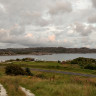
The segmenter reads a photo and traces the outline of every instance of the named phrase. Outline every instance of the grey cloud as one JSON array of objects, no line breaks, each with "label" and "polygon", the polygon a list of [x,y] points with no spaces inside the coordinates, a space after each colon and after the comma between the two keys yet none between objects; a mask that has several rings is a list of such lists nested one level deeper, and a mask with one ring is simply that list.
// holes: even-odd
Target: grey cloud
[{"label": "grey cloud", "polygon": [[92,40],[88,37],[81,37],[83,38],[79,38],[81,39],[81,43],[88,45],[88,44],[92,44]]},{"label": "grey cloud", "polygon": [[75,23],[75,26],[74,30],[82,36],[88,36],[93,32],[94,28],[94,27],[90,25],[86,25],[81,23]]},{"label": "grey cloud", "polygon": [[[43,46],[56,46],[73,47],[76,45],[80,47],[83,44],[92,44],[89,42],[87,43],[87,39],[85,39],[81,41],[81,39],[74,40],[74,38],[83,37],[89,37],[94,41],[96,41],[95,36],[94,39],[91,36],[94,30],[94,28],[91,23],[96,23],[96,20],[95,15],[92,14],[96,12],[96,8],[92,8],[86,9],[80,8],[83,10],[77,9],[81,6],[82,8],[82,5],[79,6],[79,4],[76,0],[33,0],[19,0],[21,1],[13,0],[0,0],[0,4],[2,4],[5,9],[2,9],[0,6],[0,42],[3,43],[6,48],[7,44],[9,46],[16,47],[16,46],[20,47],[25,46],[31,46],[29,47],[38,46],[36,47]],[[77,26],[72,29],[68,29],[66,28],[75,22],[81,22],[79,23],[75,23],[74,26]],[[55,36],[55,40],[51,41],[48,41],[48,36],[52,36],[53,35]],[[71,36],[67,34],[68,30],[74,31]],[[31,29],[27,30],[26,29],[27,25],[28,26],[32,27]],[[94,2],[94,6],[96,6],[95,0],[92,0]],[[79,3],[82,4],[83,2],[83,0],[78,0],[82,3]],[[35,26],[36,29],[35,30],[32,26]],[[67,42],[67,40],[73,41],[71,42]],[[64,38],[66,38],[65,42],[63,42],[64,40]],[[89,25],[87,25],[83,24],[85,23]],[[87,5],[84,2],[85,6]],[[90,2],[89,3],[90,0],[88,0],[89,4]],[[74,10],[75,8],[75,12]]]},{"label": "grey cloud", "polygon": [[94,46],[95,48],[95,44],[94,40],[93,40],[89,37],[83,37],[81,38],[80,39],[80,43],[81,43],[83,47],[88,47],[92,48]]},{"label": "grey cloud", "polygon": [[[42,7],[40,4],[38,7],[38,4],[42,3],[45,0],[40,0],[37,5],[37,2],[33,0],[24,1],[26,0],[21,0],[18,2],[15,0],[1,0],[0,3],[1,4],[3,4],[6,9],[6,13],[2,11],[4,10],[0,9],[0,29],[2,29],[2,28],[7,31],[11,31],[8,33],[11,37],[11,35],[21,35],[25,33],[25,26],[29,25],[32,24],[30,25],[41,26],[45,26],[49,24],[49,21],[43,19],[42,16],[42,12],[43,12],[42,10],[44,6]],[[17,27],[14,25],[18,25]],[[4,33],[3,31],[2,35]]]},{"label": "grey cloud", "polygon": [[96,0],[92,0],[93,6],[96,7]]},{"label": "grey cloud", "polygon": [[9,36],[10,32],[9,30],[1,30],[0,32],[0,36],[3,38],[0,38],[0,42],[3,43],[4,43],[9,46],[10,45],[11,47],[13,43],[14,46],[19,45],[17,46],[21,45],[21,47],[23,46],[34,47],[42,46],[40,47],[44,46],[42,47],[51,46],[60,46],[61,45],[65,47],[65,46],[70,47],[73,43],[68,41],[68,43],[66,42],[61,41],[57,43],[57,41],[51,42],[50,40],[49,42],[47,38],[38,37],[40,38],[36,38],[32,37],[34,38],[25,37],[25,35],[22,35],[22,38],[19,34],[19,36],[15,35],[10,35]]},{"label": "grey cloud", "polygon": [[[6,6],[6,11],[7,11],[4,17],[4,14],[1,19],[2,19],[2,23],[4,21],[6,21],[6,23],[10,23],[11,21],[11,25],[16,24],[24,25],[24,26],[28,24],[41,25],[41,26],[49,24],[48,23],[48,21],[44,20],[42,17],[42,13],[44,9],[42,9],[47,7],[45,7],[46,5],[46,4],[42,6],[41,4],[46,1],[42,0],[40,0],[37,2],[33,0],[27,0],[29,1],[21,0],[18,2],[15,0],[1,0],[2,4],[4,4],[5,8]],[[5,25],[8,26],[8,25],[9,24]]]},{"label": "grey cloud", "polygon": [[49,12],[51,15],[55,15],[60,13],[71,12],[72,10],[72,6],[70,2],[64,2],[66,1],[62,2],[59,1],[57,2],[52,6],[50,6],[49,11]]},{"label": "grey cloud", "polygon": [[88,18],[89,23],[96,23],[96,14],[95,14],[93,15],[92,15],[89,17]]},{"label": "grey cloud", "polygon": [[25,27],[24,26],[16,25],[10,28],[10,36],[14,35],[18,36],[19,34],[19,36],[25,34]]}]

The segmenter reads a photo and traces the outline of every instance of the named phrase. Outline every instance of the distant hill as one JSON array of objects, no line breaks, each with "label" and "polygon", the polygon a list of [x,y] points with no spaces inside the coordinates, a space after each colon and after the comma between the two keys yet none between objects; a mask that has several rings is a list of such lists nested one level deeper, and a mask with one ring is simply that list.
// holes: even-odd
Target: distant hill
[{"label": "distant hill", "polygon": [[42,55],[47,54],[60,53],[96,53],[96,49],[90,49],[85,47],[81,48],[71,48],[57,47],[38,47],[34,48],[12,48],[4,49],[0,49],[0,55],[11,55],[24,54],[37,54],[38,56],[38,54]]}]

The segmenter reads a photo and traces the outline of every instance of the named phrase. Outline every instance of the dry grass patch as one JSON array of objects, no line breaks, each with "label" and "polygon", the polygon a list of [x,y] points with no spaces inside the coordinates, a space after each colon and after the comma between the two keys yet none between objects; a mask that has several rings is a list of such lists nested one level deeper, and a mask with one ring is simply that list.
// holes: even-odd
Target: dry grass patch
[{"label": "dry grass patch", "polygon": [[18,77],[14,77],[16,78],[9,76],[5,76],[1,78],[0,79],[0,83],[5,87],[8,94],[8,96],[26,96],[21,90],[19,87],[19,81]]}]

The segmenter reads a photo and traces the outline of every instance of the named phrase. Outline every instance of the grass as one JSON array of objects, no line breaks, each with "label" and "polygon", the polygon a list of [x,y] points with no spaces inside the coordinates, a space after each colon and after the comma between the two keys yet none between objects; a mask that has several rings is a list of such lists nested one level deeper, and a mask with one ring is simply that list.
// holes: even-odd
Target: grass
[{"label": "grass", "polygon": [[[20,85],[28,89],[37,96],[96,96],[96,78],[87,78],[78,76],[64,75],[60,74],[56,74],[37,72],[31,72],[35,75],[33,76],[6,76],[6,75],[1,77],[0,79],[0,83],[2,83],[7,90],[8,94],[8,96],[25,96],[25,95],[19,88],[18,90],[19,86]],[[38,77],[37,78],[38,74],[42,74],[44,76],[42,77]]]},{"label": "grass", "polygon": [[19,87],[19,81],[17,80],[19,80],[17,76],[17,78],[15,77],[5,76],[1,78],[0,79],[0,83],[3,84],[3,85],[7,92],[8,96],[26,96],[21,90]]},{"label": "grass", "polygon": [[[8,96],[25,96],[25,95],[19,87],[20,86],[22,86],[30,90],[32,90],[30,91],[36,95],[34,96],[96,96],[96,78],[92,78],[79,76],[67,75],[54,73],[38,72],[33,71],[31,72],[35,75],[31,76],[8,76],[4,73],[5,71],[3,66],[9,65],[8,62],[5,62],[0,64],[0,82],[6,89],[8,93]],[[92,74],[96,74],[96,71],[94,70],[83,69],[81,68],[77,65],[67,64],[63,64],[63,65],[59,63],[55,62],[25,62],[21,61],[23,62],[11,62],[12,64],[16,64],[21,66],[24,67],[38,68],[49,69],[59,70],[75,72],[84,73]]]},{"label": "grass", "polygon": [[[16,62],[11,62],[11,64],[16,64],[21,66],[22,67],[27,67],[34,68],[45,69],[49,69],[54,70],[52,69],[56,70],[60,70],[74,72],[81,73],[92,74],[96,74],[96,71],[95,70],[83,69],[78,65],[76,64],[61,64],[57,62],[53,61],[48,61],[44,62],[40,61],[34,62],[27,61],[29,62],[21,61],[14,61]],[[0,63],[0,66],[6,66],[10,64],[7,62],[3,62],[5,63]]]}]

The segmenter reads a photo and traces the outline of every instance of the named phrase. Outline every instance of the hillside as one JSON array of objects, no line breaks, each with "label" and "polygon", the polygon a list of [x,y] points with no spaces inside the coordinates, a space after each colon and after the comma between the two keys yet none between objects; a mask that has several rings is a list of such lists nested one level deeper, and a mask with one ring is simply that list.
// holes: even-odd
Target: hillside
[{"label": "hillside", "polygon": [[4,49],[0,49],[0,55],[11,55],[24,54],[32,54],[39,55],[37,54],[43,55],[47,54],[60,53],[96,53],[96,49],[91,49],[83,47],[84,48],[71,48],[57,47],[38,47],[34,48],[12,48]]}]

